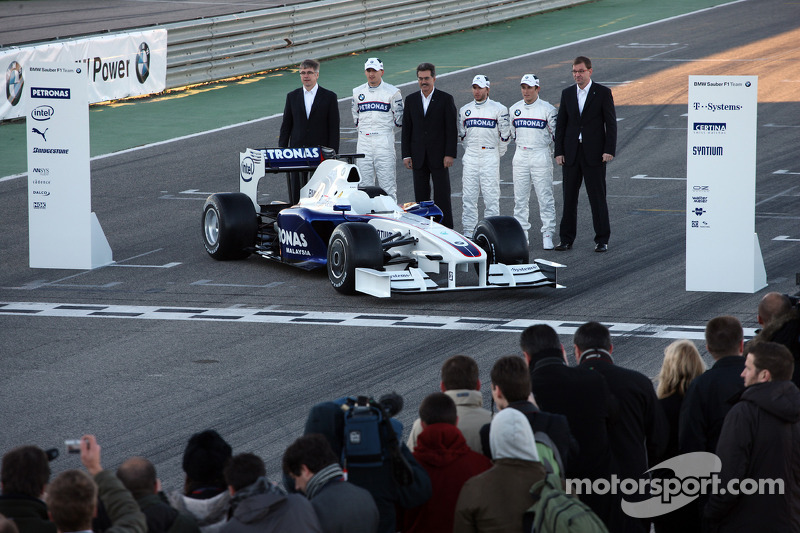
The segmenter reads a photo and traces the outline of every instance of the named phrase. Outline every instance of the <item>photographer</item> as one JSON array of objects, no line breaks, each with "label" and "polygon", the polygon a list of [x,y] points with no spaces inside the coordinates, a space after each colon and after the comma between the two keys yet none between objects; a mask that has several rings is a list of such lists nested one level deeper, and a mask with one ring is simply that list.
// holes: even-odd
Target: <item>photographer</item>
[{"label": "photographer", "polygon": [[[347,465],[348,481],[367,490],[373,497],[379,512],[379,533],[395,533],[396,529],[396,505],[402,508],[412,508],[421,505],[430,499],[432,491],[430,478],[416,460],[405,444],[399,442],[402,426],[393,416],[402,409],[402,397],[396,394],[383,396],[378,402],[368,401],[371,412],[380,414],[378,423],[382,450],[380,462],[356,467],[352,462]],[[327,439],[335,455],[342,458],[345,441],[345,414],[356,401],[352,398],[341,398],[334,401],[320,403],[312,407],[306,422],[304,434],[320,433]],[[357,401],[362,403],[368,399],[361,396]]]},{"label": "photographer", "polygon": [[50,515],[60,533],[82,532],[92,530],[92,519],[96,512],[98,495],[113,524],[105,533],[146,533],[147,529],[146,519],[130,493],[112,471],[103,470],[100,459],[101,449],[93,435],[86,435],[81,438],[81,460],[90,475],[78,470],[68,470],[56,477],[50,485],[47,494],[47,503]]}]

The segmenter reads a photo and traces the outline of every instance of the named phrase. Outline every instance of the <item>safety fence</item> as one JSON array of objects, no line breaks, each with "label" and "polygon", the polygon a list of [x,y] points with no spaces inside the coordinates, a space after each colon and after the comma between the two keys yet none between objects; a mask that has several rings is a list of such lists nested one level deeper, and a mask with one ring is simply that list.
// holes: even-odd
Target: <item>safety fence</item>
[{"label": "safety fence", "polygon": [[294,65],[308,57],[327,58],[499,22],[582,3],[587,0],[321,0],[313,2],[250,12],[168,24],[164,26],[168,31],[166,87],[171,88],[211,81]]}]

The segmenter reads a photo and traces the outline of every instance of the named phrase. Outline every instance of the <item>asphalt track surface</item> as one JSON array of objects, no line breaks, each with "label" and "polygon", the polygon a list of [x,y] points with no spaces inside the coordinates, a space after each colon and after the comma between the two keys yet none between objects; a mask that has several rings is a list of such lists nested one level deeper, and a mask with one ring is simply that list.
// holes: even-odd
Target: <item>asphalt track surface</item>
[{"label": "asphalt track surface", "polygon": [[[331,288],[324,272],[306,272],[252,258],[238,262],[217,262],[207,257],[200,241],[200,211],[206,194],[235,188],[241,139],[263,139],[263,130],[278,130],[277,118],[99,159],[93,162],[93,207],[111,244],[117,265],[87,272],[29,269],[25,179],[0,181],[2,214],[0,288],[0,389],[2,396],[0,449],[28,442],[50,447],[87,432],[97,433],[108,468],[130,456],[143,455],[154,461],[167,490],[181,487],[181,453],[189,434],[211,426],[218,430],[237,451],[261,454],[275,479],[283,450],[300,432],[310,404],[348,394],[399,392],[408,405],[400,417],[408,427],[423,396],[438,389],[438,371],[444,359],[457,352],[471,355],[479,362],[487,406],[489,371],[497,356],[518,353],[518,331],[532,323],[555,324],[569,353],[573,329],[586,320],[600,320],[612,326],[616,362],[655,377],[666,345],[679,335],[700,340],[705,321],[722,313],[737,316],[752,335],[757,302],[766,291],[796,292],[795,273],[800,271],[800,160],[795,152],[800,110],[797,73],[799,3],[764,0],[739,2],[580,43],[442,76],[436,84],[465,104],[472,75],[485,72],[493,80],[492,97],[508,105],[519,99],[518,73],[534,70],[543,80],[543,98],[557,103],[560,89],[570,83],[570,58],[587,53],[595,61],[594,80],[614,87],[619,123],[618,153],[607,174],[612,233],[608,254],[594,254],[588,204],[582,195],[577,241],[568,254],[533,249],[532,256],[565,262],[564,290],[506,291],[394,297],[390,300],[341,296]],[[686,74],[760,74],[756,225],[770,286],[754,295],[684,291]],[[512,213],[511,156],[502,160],[502,213]],[[278,178],[262,188],[265,201],[285,197],[284,179]],[[409,172],[398,169],[400,200],[412,196]],[[79,465],[71,455],[52,463],[55,472]],[[453,191],[460,191],[460,165],[452,171]],[[454,198],[455,218],[460,221],[460,202]],[[342,101],[339,109],[345,117],[350,103]],[[351,136],[342,149],[356,148]],[[555,185],[559,215],[561,187]]]}]

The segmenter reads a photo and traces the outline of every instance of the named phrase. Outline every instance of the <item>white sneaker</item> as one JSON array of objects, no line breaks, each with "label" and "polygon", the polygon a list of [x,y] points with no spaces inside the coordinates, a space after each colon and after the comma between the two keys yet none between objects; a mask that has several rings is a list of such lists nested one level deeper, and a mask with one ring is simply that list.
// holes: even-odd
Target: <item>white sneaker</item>
[{"label": "white sneaker", "polygon": [[550,234],[544,234],[543,237],[543,249],[546,250],[553,250],[554,248],[552,237]]}]

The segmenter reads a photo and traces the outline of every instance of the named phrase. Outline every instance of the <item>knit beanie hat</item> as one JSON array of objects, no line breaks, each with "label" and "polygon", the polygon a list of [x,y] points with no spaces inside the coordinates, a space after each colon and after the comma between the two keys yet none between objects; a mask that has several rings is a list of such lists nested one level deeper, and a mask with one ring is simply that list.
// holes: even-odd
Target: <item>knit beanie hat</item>
[{"label": "knit beanie hat", "polygon": [[232,448],[215,430],[206,430],[192,435],[187,444],[183,458],[183,469],[189,478],[198,483],[215,483],[223,478],[223,469],[227,461],[232,455]]}]

